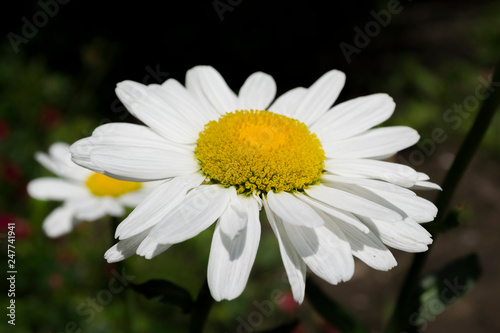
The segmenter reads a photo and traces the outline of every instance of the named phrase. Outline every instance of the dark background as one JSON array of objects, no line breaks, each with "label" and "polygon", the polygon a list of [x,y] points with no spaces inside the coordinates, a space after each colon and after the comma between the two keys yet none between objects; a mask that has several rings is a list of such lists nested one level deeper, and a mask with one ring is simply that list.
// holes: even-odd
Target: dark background
[{"label": "dark background", "polygon": [[[431,147],[417,146],[400,154],[417,169],[429,173],[435,182],[441,181],[477,111],[471,109],[456,130],[443,120],[444,112],[473,95],[482,78],[486,80],[500,54],[500,2],[493,1],[401,1],[397,14],[390,15],[390,22],[360,44],[359,32],[376,23],[374,13],[388,13],[387,1],[199,1],[150,1],[114,2],[73,0],[49,9],[55,13],[28,38],[25,33],[26,20],[32,23],[48,2],[27,1],[9,2],[2,10],[3,39],[0,45],[0,143],[1,170],[0,209],[2,222],[16,220],[18,227],[18,264],[23,273],[18,276],[18,323],[14,332],[61,332],[69,319],[80,323],[84,332],[118,331],[123,324],[124,295],[120,295],[88,324],[74,310],[88,295],[94,295],[109,279],[109,267],[101,256],[110,245],[109,223],[84,224],[72,234],[55,241],[45,238],[40,229],[43,218],[58,204],[39,202],[28,198],[25,190],[28,180],[49,174],[33,160],[34,151],[45,151],[54,141],[61,140],[69,143],[89,135],[97,125],[111,121],[137,122],[124,109],[114,94],[115,83],[125,80],[153,83],[173,78],[183,82],[186,71],[197,64],[213,65],[235,91],[254,71],[263,71],[275,77],[279,94],[297,86],[308,86],[326,71],[336,68],[346,73],[347,83],[338,101],[384,91],[395,99],[397,106],[395,114],[388,124],[408,125],[418,129],[423,140],[431,138],[433,129],[442,128],[448,139]],[[426,332],[500,331],[500,322],[496,313],[496,300],[499,295],[498,241],[499,155],[499,120],[496,116],[476,159],[464,178],[453,203],[464,205],[463,226],[439,237],[426,270],[436,269],[451,260],[472,252],[478,252],[485,271],[476,288],[429,323]],[[353,280],[336,286],[323,285],[328,294],[340,301],[375,331],[381,331],[412,255],[394,251],[400,265],[390,272],[376,272],[357,262]],[[268,299],[272,290],[288,291],[288,285],[281,281],[282,267],[275,240],[269,232],[263,239],[248,287],[238,301],[218,303],[214,308],[209,326],[211,332],[235,331],[239,323],[235,318],[245,318],[256,309],[253,302]],[[133,257],[127,263],[141,282],[153,276],[179,282],[195,295],[205,274],[211,230],[151,261]],[[176,333],[187,320],[178,310],[129,294],[136,303],[136,315],[129,324],[137,331],[156,331],[159,326]],[[293,311],[279,306],[256,330],[269,328],[296,316],[302,319],[305,332],[327,331],[307,304]],[[415,148],[422,151],[426,157],[413,163],[410,157]],[[341,45],[359,49],[347,59]],[[16,51],[11,42],[12,38],[25,38]],[[432,199],[436,193],[423,193]]]}]

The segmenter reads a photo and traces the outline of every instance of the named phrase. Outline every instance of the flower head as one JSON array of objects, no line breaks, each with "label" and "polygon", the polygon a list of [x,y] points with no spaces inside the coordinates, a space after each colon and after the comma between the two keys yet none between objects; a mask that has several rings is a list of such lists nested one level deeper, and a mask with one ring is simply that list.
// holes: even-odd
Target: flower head
[{"label": "flower head", "polygon": [[50,147],[49,154],[38,152],[35,156],[38,162],[59,177],[46,177],[33,180],[28,184],[28,193],[34,198],[42,200],[50,200],[63,201],[63,205],[50,213],[44,221],[43,228],[48,237],[58,237],[71,231],[78,222],[85,221],[93,221],[108,215],[120,217],[125,213],[124,206],[135,207],[145,196],[151,186],[135,182],[117,180],[81,167],[72,162],[67,143],[57,142]]},{"label": "flower head", "polygon": [[119,83],[116,90],[118,96],[130,112],[146,126],[116,123],[99,126],[89,138],[80,140],[71,147],[73,160],[80,165],[116,178],[133,181],[165,180],[116,228],[118,243],[104,254],[109,262],[122,260],[134,254],[152,258],[175,244],[193,237],[217,221],[211,246],[208,270],[208,282],[213,297],[218,300],[235,298],[243,291],[256,255],[261,233],[259,211],[263,208],[276,237],[295,300],[301,303],[304,297],[306,267],[323,279],[333,284],[350,279],[354,271],[354,255],[375,269],[388,270],[397,264],[386,245],[409,252],[425,251],[432,240],[429,233],[418,223],[433,221],[437,208],[430,202],[416,195],[411,189],[440,188],[427,181],[428,177],[406,166],[383,161],[397,152],[416,143],[419,137],[416,131],[407,127],[371,128],[390,118],[396,105],[387,94],[373,94],[332,106],[344,85],[345,75],[332,69],[310,87],[293,89],[274,100],[277,86],[271,76],[258,72],[251,75],[236,94],[229,88],[220,74],[210,66],[198,66],[188,71],[185,87],[171,78],[161,85],[144,85],[129,81]]}]

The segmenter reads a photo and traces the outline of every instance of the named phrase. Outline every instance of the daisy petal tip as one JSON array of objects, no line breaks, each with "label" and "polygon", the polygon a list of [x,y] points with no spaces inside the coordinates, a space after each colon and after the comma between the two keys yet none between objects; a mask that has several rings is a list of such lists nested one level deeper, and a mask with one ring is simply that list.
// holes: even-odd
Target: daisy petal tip
[{"label": "daisy petal tip", "polygon": [[125,219],[119,224],[118,225],[116,228],[114,236],[115,239],[123,240],[132,236],[134,235],[129,233],[131,228],[128,227],[127,219]]},{"label": "daisy petal tip", "polygon": [[84,138],[75,142],[69,147],[69,151],[72,156],[72,158],[76,155],[80,155],[85,152],[84,146],[86,146],[89,142],[89,138]]},{"label": "daisy petal tip", "polygon": [[332,69],[324,74],[324,76],[336,76],[340,79],[346,80],[346,74],[343,72],[337,69]]},{"label": "daisy petal tip", "polygon": [[222,302],[220,301],[225,300],[223,298],[219,296],[212,293],[211,294],[212,298],[217,302]]},{"label": "daisy petal tip", "polygon": [[115,263],[123,260],[124,258],[122,254],[118,251],[116,250],[116,246],[111,247],[113,248],[108,249],[104,255],[104,259],[109,263]]},{"label": "daisy petal tip", "polygon": [[122,231],[119,230],[119,226],[121,225],[118,225],[117,229],[115,231],[114,235],[114,239],[121,240],[123,239],[123,236]]},{"label": "daisy petal tip", "polygon": [[397,265],[398,267],[398,264],[396,260],[394,260],[394,262],[390,264],[387,268],[387,272],[388,271],[396,267]]},{"label": "daisy petal tip", "polygon": [[304,299],[304,295],[300,295],[296,296],[294,295],[293,297],[294,301],[298,304],[296,305],[301,305],[303,303]]},{"label": "daisy petal tip", "polygon": [[136,102],[147,95],[147,87],[137,82],[127,80],[121,82],[117,84],[115,91],[116,94],[122,103],[123,102],[127,106],[131,106]]},{"label": "daisy petal tip", "polygon": [[377,93],[372,95],[378,97],[381,101],[382,102],[388,105],[395,106],[395,102],[393,98],[389,95],[386,93]]},{"label": "daisy petal tip", "polygon": [[413,129],[414,128],[407,127],[408,131],[408,135],[412,137],[416,144],[420,139],[421,137],[417,130]]},{"label": "daisy petal tip", "polygon": [[125,80],[118,83],[117,82],[116,88],[121,90],[127,93],[129,93],[136,89],[140,87],[144,87],[145,86],[137,82],[130,80]]},{"label": "daisy petal tip", "polygon": [[435,183],[430,182],[426,181],[417,181],[414,186],[413,189],[418,190],[435,190],[442,191],[442,190],[441,186]]},{"label": "daisy petal tip", "polygon": [[344,72],[337,70],[336,69],[336,74],[339,78],[340,79],[344,82],[346,81],[346,74]]},{"label": "daisy petal tip", "polygon": [[375,269],[382,271],[389,271],[396,267],[398,264],[396,260],[394,259],[395,260],[391,261],[380,267],[378,267]]},{"label": "daisy petal tip", "polygon": [[43,230],[46,236],[50,238],[55,239],[63,236],[68,233],[69,233],[69,231],[53,230],[55,229],[43,227]]}]

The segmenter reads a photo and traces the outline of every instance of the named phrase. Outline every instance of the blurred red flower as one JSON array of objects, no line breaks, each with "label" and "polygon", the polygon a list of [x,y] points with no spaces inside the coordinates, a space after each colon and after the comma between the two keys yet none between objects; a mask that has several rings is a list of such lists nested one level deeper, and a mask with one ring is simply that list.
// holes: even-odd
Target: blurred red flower
[{"label": "blurred red flower", "polygon": [[10,223],[14,223],[15,229],[14,227],[15,237],[16,241],[28,238],[31,234],[31,226],[29,222],[23,218],[12,214],[0,214],[0,227],[1,233],[7,234],[10,229],[8,229]]}]

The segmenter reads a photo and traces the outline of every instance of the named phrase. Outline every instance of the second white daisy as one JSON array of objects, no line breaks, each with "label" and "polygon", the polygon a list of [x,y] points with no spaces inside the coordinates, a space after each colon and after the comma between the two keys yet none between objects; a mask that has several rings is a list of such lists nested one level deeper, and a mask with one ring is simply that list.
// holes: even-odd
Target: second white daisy
[{"label": "second white daisy", "polygon": [[81,167],[72,162],[68,143],[56,142],[49,149],[49,154],[39,152],[35,154],[35,159],[58,177],[45,177],[32,180],[28,185],[28,192],[34,199],[62,201],[62,205],[51,212],[45,219],[43,223],[43,230],[50,237],[59,237],[73,230],[75,226],[83,221],[95,221],[107,215],[118,217],[124,216],[125,210],[124,206],[133,207],[137,206],[151,190],[151,182],[145,186],[140,183],[117,180]]}]

